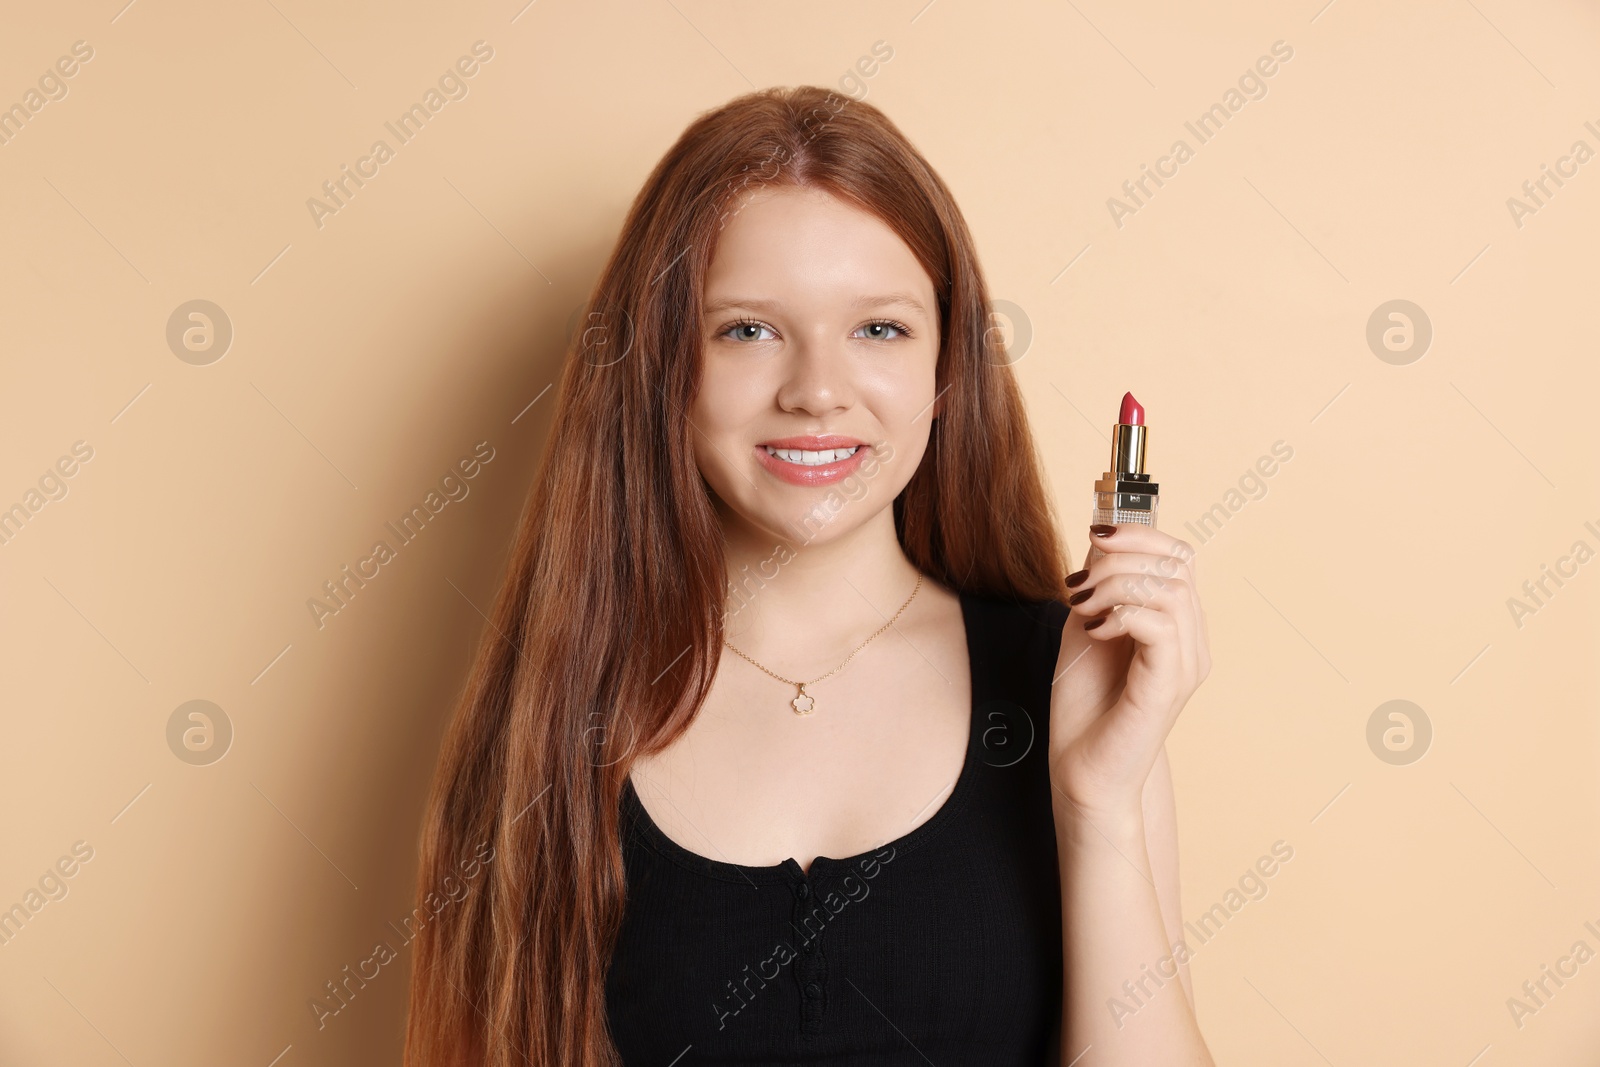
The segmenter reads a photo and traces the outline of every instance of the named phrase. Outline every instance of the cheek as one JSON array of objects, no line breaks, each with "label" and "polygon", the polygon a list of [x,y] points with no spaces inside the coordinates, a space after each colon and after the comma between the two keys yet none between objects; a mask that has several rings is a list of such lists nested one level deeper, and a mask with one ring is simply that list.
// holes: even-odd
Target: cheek
[{"label": "cheek", "polygon": [[749,394],[749,383],[730,380],[730,376],[718,373],[711,367],[703,377],[699,393],[688,409],[690,444],[697,466],[710,477],[711,472],[728,468],[740,459],[742,435],[760,410],[752,410]]},{"label": "cheek", "polygon": [[888,453],[871,479],[875,483],[874,494],[884,494],[884,499],[892,499],[909,483],[926,453],[933,424],[934,375],[932,369],[920,370],[899,371],[862,385],[861,400],[874,414],[878,433],[885,439]]},{"label": "cheek", "polygon": [[887,433],[909,437],[926,436],[933,411],[936,371],[930,358],[892,367],[863,377],[859,383],[860,396],[875,412]]}]

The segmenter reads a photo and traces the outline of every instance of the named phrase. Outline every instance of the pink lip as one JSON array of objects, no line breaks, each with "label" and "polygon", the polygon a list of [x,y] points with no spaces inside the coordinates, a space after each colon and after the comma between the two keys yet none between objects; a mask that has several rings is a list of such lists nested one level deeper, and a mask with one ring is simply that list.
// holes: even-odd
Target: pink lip
[{"label": "pink lip", "polygon": [[[756,445],[753,450],[759,463],[770,473],[789,484],[805,487],[828,485],[846,478],[862,464],[869,450],[867,446],[854,440],[833,435],[818,437],[792,437]],[[856,447],[856,451],[850,457],[829,464],[814,466],[805,466],[785,461],[769,454],[767,448],[769,444],[774,448],[820,451],[830,449]]]}]

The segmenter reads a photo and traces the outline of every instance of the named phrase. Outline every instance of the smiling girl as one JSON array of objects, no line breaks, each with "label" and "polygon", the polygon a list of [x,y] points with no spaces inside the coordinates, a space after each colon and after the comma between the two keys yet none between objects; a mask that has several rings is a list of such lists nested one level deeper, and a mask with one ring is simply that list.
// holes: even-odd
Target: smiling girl
[{"label": "smiling girl", "polygon": [[417,938],[406,1055],[410,1065],[611,1064],[1210,1064],[1182,960],[1174,803],[1163,740],[1210,665],[1189,545],[1147,526],[1096,527],[1096,561],[1069,576],[1020,394],[989,305],[972,238],[945,184],[880,110],[813,87],[752,92],[696,119],[644,181],[565,364],[554,424],[477,660],[445,739],[424,830],[418,896],[441,893],[459,858],[491,841],[487,876]]}]

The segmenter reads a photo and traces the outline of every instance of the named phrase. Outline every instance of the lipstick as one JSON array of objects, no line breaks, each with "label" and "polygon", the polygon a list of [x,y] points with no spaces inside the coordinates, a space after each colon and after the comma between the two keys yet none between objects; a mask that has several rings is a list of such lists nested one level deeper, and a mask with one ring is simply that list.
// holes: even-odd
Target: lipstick
[{"label": "lipstick", "polygon": [[[1131,524],[1156,525],[1159,485],[1151,480],[1145,469],[1147,434],[1144,409],[1130,391],[1123,396],[1117,421],[1113,428],[1110,467],[1094,484],[1094,507],[1091,521],[1095,524]],[[1095,557],[1095,550],[1091,546],[1090,561]]]}]

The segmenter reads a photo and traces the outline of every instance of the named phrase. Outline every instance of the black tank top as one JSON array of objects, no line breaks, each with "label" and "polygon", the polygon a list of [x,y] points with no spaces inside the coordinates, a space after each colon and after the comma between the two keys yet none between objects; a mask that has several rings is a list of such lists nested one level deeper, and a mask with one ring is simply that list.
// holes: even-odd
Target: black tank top
[{"label": "black tank top", "polygon": [[830,1065],[963,1064],[1040,1067],[1056,1047],[1062,995],[1061,906],[1047,757],[1051,683],[1068,608],[1059,602],[1023,603],[960,593],[971,671],[973,709],[965,763],[953,789],[932,817],[877,849],[845,859],[818,856],[807,873],[792,858],[773,866],[740,866],[702,856],[675,844],[650,818],[629,781],[623,789],[621,819],[628,899],[606,986],[609,1027],[627,1067],[825,1063]]}]

